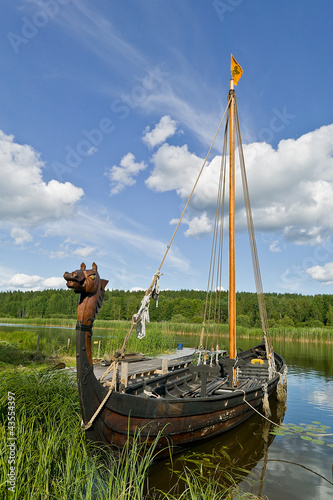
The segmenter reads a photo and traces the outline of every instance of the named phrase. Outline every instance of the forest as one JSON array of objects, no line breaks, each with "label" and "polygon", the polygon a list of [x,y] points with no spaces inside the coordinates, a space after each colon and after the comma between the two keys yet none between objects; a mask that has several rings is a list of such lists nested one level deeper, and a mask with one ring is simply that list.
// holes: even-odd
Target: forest
[{"label": "forest", "polygon": [[[269,326],[297,327],[304,326],[316,327],[333,326],[333,295],[323,295],[305,296],[298,294],[286,294],[268,293],[265,297]],[[79,297],[70,290],[58,290],[50,289],[41,291],[16,291],[0,292],[0,318],[75,318]],[[151,301],[150,312],[150,321],[170,321],[180,323],[202,323],[206,304],[206,291],[183,290],[177,291],[166,290],[160,293],[157,308],[154,300]],[[104,320],[129,320],[138,309],[144,294],[142,291],[133,292],[120,290],[106,290],[103,305],[97,317]],[[241,326],[248,327],[260,327],[260,320],[256,294],[248,292],[238,292],[236,296],[237,324]],[[218,315],[220,323],[228,323],[228,292],[220,292]],[[210,318],[216,314],[211,307]],[[211,302],[215,301],[214,293]]]}]

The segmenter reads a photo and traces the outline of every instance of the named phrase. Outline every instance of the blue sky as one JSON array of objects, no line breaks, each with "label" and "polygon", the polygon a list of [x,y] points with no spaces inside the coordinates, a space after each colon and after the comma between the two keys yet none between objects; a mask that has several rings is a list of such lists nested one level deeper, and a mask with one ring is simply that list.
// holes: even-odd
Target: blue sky
[{"label": "blue sky", "polygon": [[[230,75],[231,52],[245,70],[236,90],[264,291],[312,294],[333,292],[333,214],[332,29],[333,4],[327,1],[191,0],[88,1],[84,0],[4,0],[1,15],[0,140],[1,197],[0,212],[1,290],[23,290],[64,287],[63,272],[77,269],[83,260],[89,266],[95,261],[103,278],[108,279],[110,288],[127,289],[146,288],[160,262],[226,106]],[[206,289],[213,210],[214,176],[221,149],[221,140],[212,152],[208,165],[162,270],[161,289]],[[237,290],[254,291],[254,282],[242,206],[237,194],[237,283]]]}]

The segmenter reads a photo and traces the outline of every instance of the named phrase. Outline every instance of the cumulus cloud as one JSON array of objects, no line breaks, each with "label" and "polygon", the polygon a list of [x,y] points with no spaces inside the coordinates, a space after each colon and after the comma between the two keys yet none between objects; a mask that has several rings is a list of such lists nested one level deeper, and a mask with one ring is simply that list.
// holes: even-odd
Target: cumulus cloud
[{"label": "cumulus cloud", "polygon": [[17,273],[7,280],[0,283],[0,286],[8,289],[21,290],[34,290],[32,291],[42,290],[48,288],[64,288],[64,279],[61,277],[56,277],[44,278],[38,275],[29,275],[21,273]]},{"label": "cumulus cloud", "polygon": [[31,146],[15,143],[13,136],[0,131],[0,175],[2,181],[0,185],[0,217],[3,222],[14,223],[21,226],[26,225],[32,226],[40,223],[70,216],[73,212],[76,204],[84,194],[82,189],[75,186],[69,182],[63,183],[53,180],[47,183],[43,181],[42,174],[43,163],[39,155]]},{"label": "cumulus cloud", "polygon": [[329,285],[333,283],[333,262],[329,262],[324,265],[325,266],[320,266],[318,265],[308,268],[305,272],[311,276],[311,278],[315,280],[320,282],[325,285]]},{"label": "cumulus cloud", "polygon": [[[325,241],[333,230],[333,220],[331,216],[333,209],[333,124],[303,135],[297,139],[282,140],[276,149],[265,143],[254,143],[243,146],[255,228],[268,232],[281,232],[286,240],[299,244],[317,244]],[[201,158],[189,152],[187,146],[177,147],[163,144],[152,157],[154,167],[146,183],[149,188],[158,191],[176,190],[183,200],[187,199],[203,161]],[[192,200],[191,207],[206,212],[208,218],[212,219],[220,166],[220,157],[215,156],[205,168]],[[236,190],[236,220],[240,223],[239,228],[244,229],[246,225],[242,189]],[[236,184],[241,186],[239,167],[236,171]],[[191,217],[199,217],[196,213]]]},{"label": "cumulus cloud", "polygon": [[146,127],[144,135],[142,139],[143,141],[148,147],[153,148],[158,145],[162,144],[167,139],[175,134],[177,129],[177,125],[176,121],[171,119],[170,115],[164,115],[160,120],[158,124],[156,124],[153,130],[150,130],[150,127]]},{"label": "cumulus cloud", "polygon": [[136,163],[135,161],[135,157],[132,153],[128,153],[122,158],[120,162],[120,166],[115,165],[106,171],[107,176],[111,182],[111,195],[116,194],[123,190],[127,186],[135,185],[136,181],[134,178],[138,175],[140,171],[144,170],[147,166],[144,162]]},{"label": "cumulus cloud", "polygon": [[[183,223],[187,224],[188,228],[185,232],[185,236],[200,236],[203,234],[212,232],[213,228],[212,222],[205,212],[199,217],[196,216],[191,219],[187,220],[188,219],[183,219]],[[178,223],[178,219],[173,219],[170,224],[174,224]]]},{"label": "cumulus cloud", "polygon": [[88,246],[84,247],[80,247],[73,251],[75,252],[72,252],[80,257],[85,258],[92,254],[96,249],[96,247]]},{"label": "cumulus cloud", "polygon": [[25,229],[17,227],[13,227],[10,234],[13,239],[15,244],[20,245],[32,241],[32,237],[30,233]]},{"label": "cumulus cloud", "polygon": [[202,159],[188,151],[187,145],[181,146],[171,146],[168,144],[163,144],[153,156],[152,161],[155,167],[146,181],[147,186],[151,189],[162,192],[166,191],[175,190],[183,198],[188,196],[192,188],[203,161]]}]

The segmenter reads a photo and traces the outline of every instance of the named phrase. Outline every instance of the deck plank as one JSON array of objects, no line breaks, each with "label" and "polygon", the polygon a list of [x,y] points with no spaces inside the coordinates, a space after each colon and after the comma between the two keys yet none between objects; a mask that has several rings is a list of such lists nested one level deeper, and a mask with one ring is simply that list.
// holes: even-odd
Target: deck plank
[{"label": "deck plank", "polygon": [[[128,374],[131,376],[156,370],[160,370],[162,367],[162,359],[167,357],[169,367],[176,365],[178,363],[185,358],[194,355],[195,349],[191,348],[184,348],[181,350],[177,350],[170,354],[161,356],[154,358],[149,358],[137,361],[131,361],[129,364]],[[95,376],[99,379],[104,373],[108,368],[99,364],[94,364],[94,372]],[[112,371],[106,376],[105,380],[112,378]]]}]

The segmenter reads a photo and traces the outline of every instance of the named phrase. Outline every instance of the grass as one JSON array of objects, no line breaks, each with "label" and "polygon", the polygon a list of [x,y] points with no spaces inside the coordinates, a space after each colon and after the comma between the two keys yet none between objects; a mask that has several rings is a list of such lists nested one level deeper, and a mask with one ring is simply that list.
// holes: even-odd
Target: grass
[{"label": "grass", "polygon": [[237,466],[224,449],[219,454],[214,450],[212,454],[204,453],[189,453],[178,460],[183,463],[183,467],[182,471],[176,473],[179,479],[173,489],[178,491],[162,492],[163,498],[170,500],[178,499],[185,500],[217,500],[256,499],[257,497],[251,494],[241,492],[237,483],[243,481],[250,472]]},{"label": "grass", "polygon": [[[200,336],[202,325],[193,323],[152,322],[146,326],[151,340],[136,342],[135,332],[132,334],[129,345],[129,349],[145,351],[148,349],[149,354],[154,355],[163,348],[169,347],[167,338],[161,338],[162,333],[169,337],[172,335],[187,335]],[[333,342],[333,327],[311,327],[307,326],[287,327],[270,327],[270,334],[273,339],[308,342],[312,341],[325,342]],[[109,330],[111,334],[107,346],[108,350],[114,350],[118,348],[130,327],[131,321],[111,320],[102,320],[96,319],[94,323],[95,339],[99,329]],[[0,318],[0,323],[20,324],[42,326],[57,326],[62,327],[75,328],[76,323],[76,319],[54,318],[32,318],[28,319],[16,318]],[[260,327],[255,327],[249,328],[241,326],[237,326],[237,336],[244,338],[252,338],[257,340],[262,338],[262,331]],[[210,335],[220,336],[224,336],[228,335],[228,324],[220,324],[211,329]]]},{"label": "grass", "polygon": [[[56,372],[48,369],[39,372],[31,370],[7,371],[1,387],[0,410],[1,427],[0,436],[1,447],[0,464],[0,491],[9,493],[8,498],[20,500],[41,499],[85,499],[118,500],[143,499],[146,486],[146,474],[155,454],[154,446],[148,449],[145,444],[139,443],[140,433],[139,429],[131,445],[127,443],[119,457],[93,445],[86,445],[83,432],[80,427],[80,407],[74,378],[66,373]],[[8,393],[15,395],[15,438],[17,436],[15,454],[15,492],[9,492],[7,479],[8,467],[8,427],[6,421],[8,410]]]},{"label": "grass", "polygon": [[38,342],[38,332],[30,330],[17,330],[9,332],[0,331],[0,369],[7,368],[20,365],[25,366],[41,366],[54,365],[60,362],[65,362],[66,366],[75,366],[75,343],[71,342],[69,351],[65,345],[61,346],[56,336],[49,339],[42,336]]},{"label": "grass", "polygon": [[[185,485],[183,493],[176,497],[174,493],[150,491],[148,477],[149,468],[157,454],[156,449],[157,440],[148,448],[145,442],[140,442],[140,429],[118,454],[92,444],[87,444],[80,426],[80,408],[75,379],[72,374],[55,371],[49,368],[38,371],[26,368],[3,371],[0,398],[0,497],[16,500],[73,500],[112,500],[175,499],[203,499],[218,500],[224,498],[233,498],[230,491],[210,475],[207,479],[203,471],[185,469],[181,479]],[[11,484],[8,479],[10,457],[14,459],[15,477],[12,491],[8,490]],[[232,494],[237,493],[237,498],[248,498],[233,487]],[[15,427],[9,424],[14,411]],[[12,446],[12,456],[8,444]]]}]

